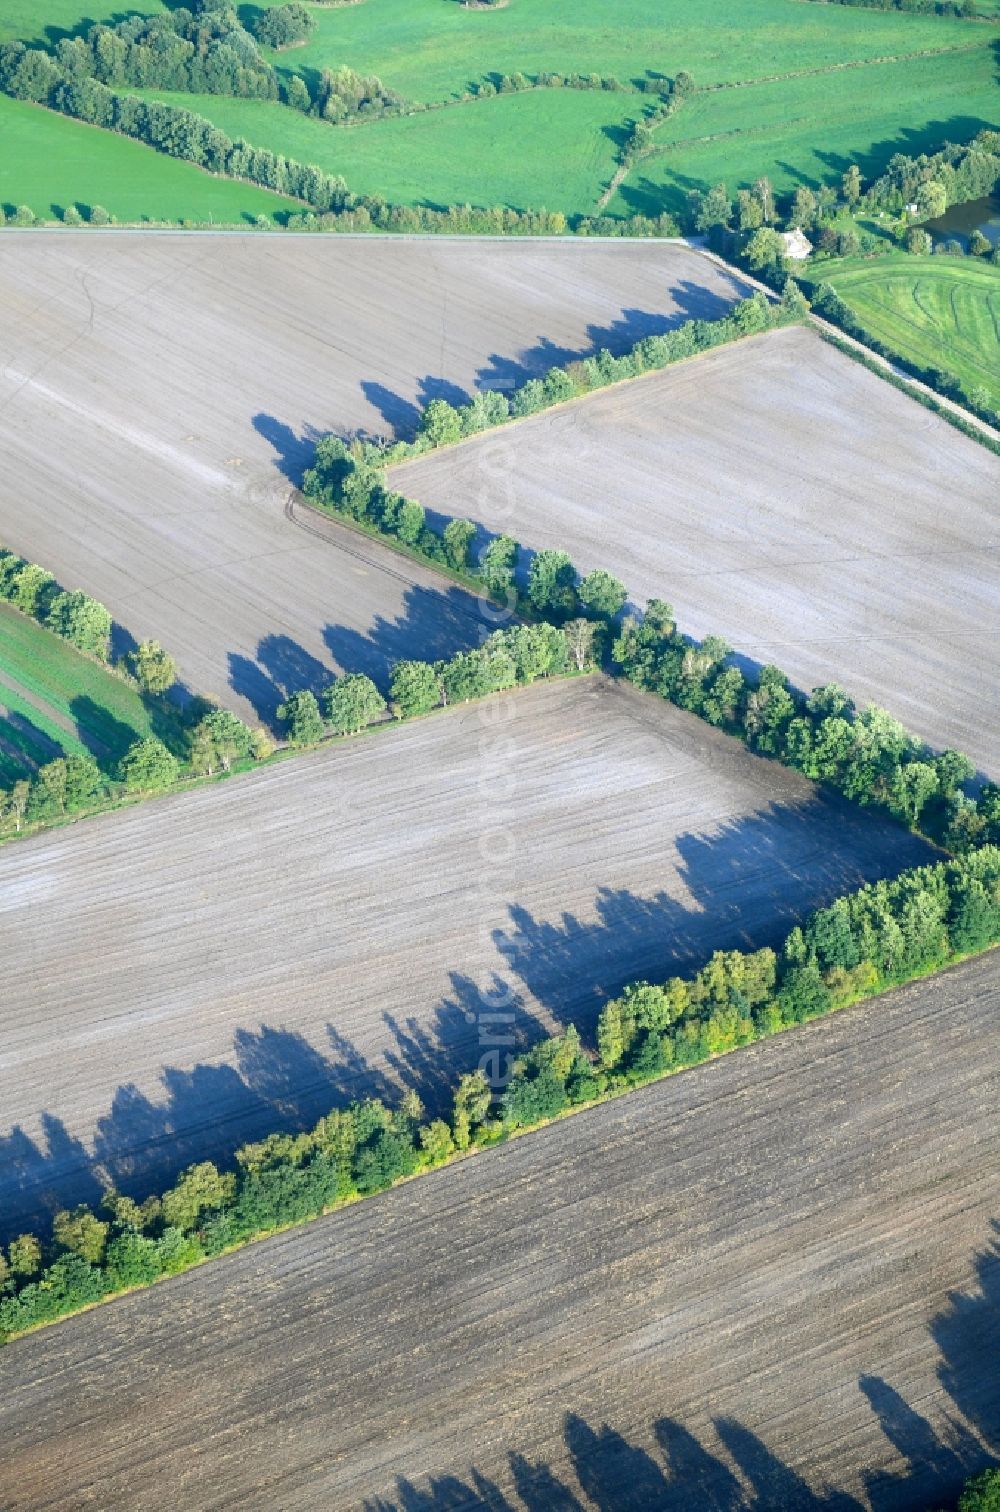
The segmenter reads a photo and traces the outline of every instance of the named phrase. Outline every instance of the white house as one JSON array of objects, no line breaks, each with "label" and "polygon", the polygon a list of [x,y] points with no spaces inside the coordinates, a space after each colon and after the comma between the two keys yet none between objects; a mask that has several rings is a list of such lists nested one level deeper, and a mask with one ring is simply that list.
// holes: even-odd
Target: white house
[{"label": "white house", "polygon": [[780,234],[784,245],[784,255],[791,260],[805,260],[813,252],[813,245],[808,239],[800,228],[796,227],[792,230]]}]

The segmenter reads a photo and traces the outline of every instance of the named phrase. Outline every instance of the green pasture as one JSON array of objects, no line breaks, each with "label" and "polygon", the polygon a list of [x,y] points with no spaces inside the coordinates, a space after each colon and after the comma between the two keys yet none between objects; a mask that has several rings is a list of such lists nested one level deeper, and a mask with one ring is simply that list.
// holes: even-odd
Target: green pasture
[{"label": "green pasture", "polygon": [[[308,44],[270,56],[280,69],[315,81],[321,69],[345,64],[377,75],[406,98],[421,102],[457,101],[473,82],[496,72],[595,72],[627,80],[688,70],[699,90],[657,135],[658,151],[636,167],[609,207],[615,215],[677,207],[689,189],[724,180],[733,188],[767,172],[781,188],[837,178],[849,159],[871,175],[897,150],[918,151],[968,137],[997,118],[1000,29],[990,24],[785,0],[556,0],[514,0],[497,10],[469,10],[457,0],[362,0],[345,6],[312,5],[317,27]],[[591,212],[612,173],[623,121],[642,106],[636,95],[546,90],[339,129],[273,105],[215,97],[177,96],[231,133],[343,174],[351,186],[402,203],[477,203]],[[0,201],[29,204],[43,216],[68,203],[102,203],[120,219],[235,221],[286,205],[263,190],[226,183],[130,142],[4,99],[0,103]],[[0,8],[0,35],[49,45],[99,19],[165,9],[174,0],[145,0],[126,8],[112,0],[6,0]],[[245,22],[256,6],[239,4]]]},{"label": "green pasture", "polygon": [[0,716],[0,783],[10,780],[11,768],[18,765],[10,748],[17,747],[26,759],[20,765],[28,771],[62,751],[81,753],[88,750],[109,774],[134,740],[154,733],[178,751],[186,749],[180,714],[147,705],[136,689],[8,605],[0,604],[0,705],[14,717]]},{"label": "green pasture", "polygon": [[[911,154],[935,150],[946,140],[965,142],[982,128],[996,124],[1000,109],[996,54],[989,41],[974,48],[900,62],[839,69],[817,76],[697,93],[657,132],[654,153],[637,164],[610,205],[612,214],[649,213],[681,206],[689,189],[725,182],[731,193],[766,173],[779,190],[791,190],[800,183],[837,182],[848,164],[856,161],[865,179],[879,174],[895,152]],[[975,36],[991,37],[991,30],[966,24]]]},{"label": "green pasture", "polygon": [[300,206],[260,188],[207,174],[193,165],[165,156],[135,141],[75,121],[51,111],[0,95],[0,204],[11,206],[26,204],[39,216],[51,218],[73,203],[84,208],[98,203],[123,222],[141,220],[239,223],[257,216]]},{"label": "green pasture", "polygon": [[652,70],[671,75],[686,68],[699,84],[767,77],[793,70],[828,67],[846,60],[892,56],[963,43],[989,30],[963,21],[811,4],[801,0],[740,0],[734,5],[715,0],[514,0],[499,10],[468,10],[456,0],[364,0],[359,4],[335,7],[309,6],[318,24],[308,44],[271,57],[282,66],[300,73],[345,64],[365,73],[378,73],[388,85],[411,98],[423,101],[448,98],[488,72],[596,72],[628,79]]},{"label": "green pasture", "polygon": [[946,256],[918,257],[902,254],[874,260],[847,259],[816,265],[815,279],[829,282],[874,338],[904,358],[929,368],[943,368],[956,376],[968,393],[981,386],[991,394],[993,403],[1000,409],[1000,269],[978,259]]},{"label": "green pasture", "polygon": [[622,122],[636,113],[632,96],[584,91],[534,91],[340,128],[275,103],[154,91],[149,96],[188,106],[230,134],[344,176],[352,191],[379,192],[394,203],[503,205],[575,212],[590,210],[615,171],[617,148],[624,135]]}]

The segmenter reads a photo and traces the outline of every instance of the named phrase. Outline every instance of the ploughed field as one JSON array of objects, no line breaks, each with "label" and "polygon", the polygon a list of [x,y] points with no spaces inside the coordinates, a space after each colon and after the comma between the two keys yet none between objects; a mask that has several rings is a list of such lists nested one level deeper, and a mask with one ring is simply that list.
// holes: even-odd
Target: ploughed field
[{"label": "ploughed field", "polygon": [[5,967],[0,1089],[0,1212],[14,1231],[49,1207],[98,1198],[109,1181],[138,1197],[168,1184],[193,1159],[226,1158],[246,1139],[312,1121],[339,1102],[401,1081],[439,1107],[458,1073],[475,1068],[487,1036],[517,1034],[523,1042],[569,1018],[591,1034],[602,1002],[630,980],[695,968],[716,948],[776,942],[807,909],[928,856],[928,848],[902,829],[819,794],[803,778],[759,758],[687,713],[597,677],[536,686],[480,705],[463,706],[218,784],[91,820],[0,851],[0,949]]},{"label": "ploughed field", "polygon": [[953,1503],[963,1477],[1000,1448],[1000,1256],[992,1223],[999,1206],[1000,963],[994,954],[807,1028],[783,1035],[574,1118],[8,1346],[0,1356],[6,1415],[0,1501],[13,1512],[51,1507],[324,1509],[540,1508],[730,1512],[739,1507],[905,1512]]},{"label": "ploughed field", "polygon": [[697,637],[718,632],[754,664],[777,663],[804,689],[837,680],[859,701],[881,704],[934,746],[962,748],[988,772],[996,773],[1000,728],[1000,667],[993,649],[1000,604],[996,507],[1000,492],[1000,460],[803,327],[762,335],[392,469],[391,484],[435,513],[467,515],[490,531],[507,531],[532,548],[565,548],[582,572],[605,566],[623,580],[637,605],[656,595],[675,605],[681,629]]},{"label": "ploughed field", "polygon": [[716,317],[745,289],[688,248],[661,245],[257,237],[237,234],[203,239],[167,233],[5,234],[0,247],[0,446],[0,540],[106,603],[129,636],[158,638],[177,660],[187,686],[268,722],[287,692],[328,682],[335,668],[368,672],[383,680],[390,659],[443,656],[475,640],[481,624],[473,599],[382,546],[330,526],[325,544],[282,515],[292,484],[310,459],[312,437],[330,430],[388,435],[412,431],[419,402],[512,383],[602,345],[621,350],[645,334],[693,316]]}]

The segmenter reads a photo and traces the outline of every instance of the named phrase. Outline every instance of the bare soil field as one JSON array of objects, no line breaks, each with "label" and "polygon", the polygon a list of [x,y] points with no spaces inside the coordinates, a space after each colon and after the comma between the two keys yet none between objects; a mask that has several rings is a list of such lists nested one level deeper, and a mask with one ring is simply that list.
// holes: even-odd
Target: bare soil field
[{"label": "bare soil field", "polygon": [[880,703],[936,747],[956,746],[996,776],[1000,730],[1000,661],[995,653],[1000,614],[997,507],[1000,496],[1000,461],[803,327],[763,335],[392,470],[393,485],[437,512],[468,515],[489,530],[507,530],[531,548],[565,548],[581,571],[606,566],[623,580],[638,604],[655,595],[674,603],[682,629],[696,637],[718,632],[755,664],[777,663],[804,689],[838,680],[860,701]]},{"label": "bare soil field", "polygon": [[473,639],[475,606],[467,596],[381,547],[330,529],[326,546],[283,517],[283,506],[317,435],[331,430],[389,435],[413,429],[419,402],[510,384],[601,345],[617,349],[691,316],[717,316],[745,290],[707,260],[681,246],[546,242],[103,233],[6,234],[0,246],[0,446],[0,540],[105,602],[128,636],[157,638],[174,654],[188,687],[267,720],[288,690],[327,682],[334,667],[384,674],[387,661],[402,655],[445,655]]},{"label": "bare soil field", "polygon": [[434,1512],[447,1509],[758,1512],[915,1512],[952,1502],[962,1478],[1000,1450],[1000,1253],[992,1223],[1000,1208],[1000,959],[995,955],[636,1093],[14,1344],[0,1352],[6,1416],[0,1499],[10,1511],[155,1508]]},{"label": "bare soil field", "polygon": [[97,1200],[108,1181],[143,1197],[194,1159],[227,1158],[242,1141],[274,1128],[300,1126],[346,1098],[401,1083],[416,1085],[433,1107],[453,1077],[479,1062],[479,1032],[489,1010],[508,1010],[523,1041],[570,1017],[589,1033],[602,1001],[631,979],[701,965],[713,949],[774,941],[808,908],[927,856],[928,848],[900,828],[819,795],[804,779],[758,758],[688,714],[595,677],[534,688],[427,718],[231,780],[10,846],[0,852],[0,953],[5,963],[0,1085],[0,1212],[7,1229],[72,1200]]}]

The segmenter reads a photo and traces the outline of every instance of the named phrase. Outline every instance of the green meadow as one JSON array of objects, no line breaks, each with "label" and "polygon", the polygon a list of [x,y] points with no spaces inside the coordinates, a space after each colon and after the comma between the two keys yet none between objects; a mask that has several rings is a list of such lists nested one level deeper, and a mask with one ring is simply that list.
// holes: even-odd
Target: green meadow
[{"label": "green meadow", "polygon": [[874,260],[844,259],[817,266],[816,277],[830,283],[872,336],[904,358],[923,367],[943,369],[957,377],[969,394],[980,387],[989,393],[993,404],[1000,410],[1000,269],[976,258],[944,256],[917,257],[901,254]]}]

